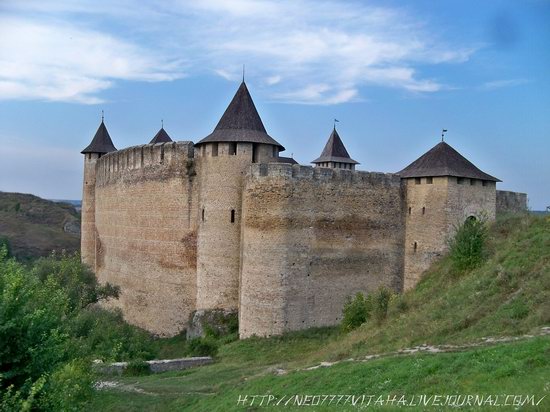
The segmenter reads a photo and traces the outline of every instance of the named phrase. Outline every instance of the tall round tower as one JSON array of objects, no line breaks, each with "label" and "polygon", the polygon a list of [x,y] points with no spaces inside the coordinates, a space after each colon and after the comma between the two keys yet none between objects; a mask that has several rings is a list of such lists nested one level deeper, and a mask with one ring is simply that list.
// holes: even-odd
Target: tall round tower
[{"label": "tall round tower", "polygon": [[117,150],[114,146],[102,117],[102,121],[91,143],[80,153],[84,154],[84,170],[81,221],[81,260],[95,271],[96,240],[95,213],[95,195],[96,173],[96,162],[104,154]]},{"label": "tall round tower", "polygon": [[241,227],[243,178],[251,163],[279,162],[279,152],[285,149],[268,135],[254,104],[246,85],[243,81],[213,132],[196,144],[197,172],[200,186],[199,201],[199,223],[197,251],[197,313],[218,309],[227,312],[238,311],[239,292]]}]

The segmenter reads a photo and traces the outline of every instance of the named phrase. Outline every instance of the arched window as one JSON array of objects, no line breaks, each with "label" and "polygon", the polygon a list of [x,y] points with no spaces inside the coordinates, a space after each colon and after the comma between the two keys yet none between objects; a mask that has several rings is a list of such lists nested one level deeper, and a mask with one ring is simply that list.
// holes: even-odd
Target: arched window
[{"label": "arched window", "polygon": [[235,222],[235,211],[233,208],[231,211],[231,216],[230,220],[232,224],[233,223]]},{"label": "arched window", "polygon": [[411,215],[412,209],[413,208],[409,206],[408,209],[408,214]]},{"label": "arched window", "polygon": [[417,251],[418,246],[417,242],[414,242],[413,249],[414,253],[418,252]]},{"label": "arched window", "polygon": [[424,206],[422,209],[422,213],[424,216],[426,208]]},{"label": "arched window", "polygon": [[205,210],[206,209],[202,208],[202,222],[206,221],[205,220]]}]

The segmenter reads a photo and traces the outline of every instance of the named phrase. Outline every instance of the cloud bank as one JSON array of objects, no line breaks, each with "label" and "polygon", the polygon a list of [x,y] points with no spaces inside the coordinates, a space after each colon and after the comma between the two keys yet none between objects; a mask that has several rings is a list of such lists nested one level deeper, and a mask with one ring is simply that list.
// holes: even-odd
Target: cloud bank
[{"label": "cloud bank", "polygon": [[388,87],[415,93],[433,93],[447,86],[441,80],[423,76],[419,66],[465,63],[475,51],[475,47],[452,44],[441,39],[429,27],[436,27],[414,17],[404,9],[368,6],[358,2],[297,0],[293,1],[221,0],[142,2],[115,0],[101,4],[96,1],[82,0],[76,5],[69,2],[51,0],[45,8],[44,2],[30,0],[23,2],[8,1],[0,7],[0,99],[36,99],[94,104],[102,101],[102,92],[114,86],[117,81],[167,81],[207,71],[230,80],[239,80],[243,62],[247,67],[247,79],[256,82],[266,95],[274,100],[310,104],[336,104],[361,99],[361,89],[369,86]]}]

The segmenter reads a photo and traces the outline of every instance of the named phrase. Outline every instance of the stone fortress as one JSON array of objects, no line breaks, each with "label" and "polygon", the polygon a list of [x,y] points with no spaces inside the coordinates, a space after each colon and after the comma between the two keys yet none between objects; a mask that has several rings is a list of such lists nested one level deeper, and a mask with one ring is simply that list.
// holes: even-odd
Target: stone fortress
[{"label": "stone fortress", "polygon": [[492,220],[498,212],[526,209],[526,194],[496,191],[497,178],[483,172],[443,141],[395,175],[354,170],[358,161],[352,160],[335,128],[314,167],[299,165],[291,158],[279,156],[284,147],[267,134],[244,81],[212,133],[198,142],[172,141],[163,127],[149,144],[116,150],[103,120],[89,146],[85,148],[82,212],[82,260],[93,269],[100,282],[109,282],[121,287],[121,297],[111,303],[121,308],[127,321],[164,337],[184,331],[200,330],[200,321],[213,313],[228,315],[238,313],[240,337],[267,336],[305,328],[338,324],[346,298],[360,291],[367,293],[384,285],[398,292],[414,287],[432,261],[442,254],[455,225],[482,214]]}]

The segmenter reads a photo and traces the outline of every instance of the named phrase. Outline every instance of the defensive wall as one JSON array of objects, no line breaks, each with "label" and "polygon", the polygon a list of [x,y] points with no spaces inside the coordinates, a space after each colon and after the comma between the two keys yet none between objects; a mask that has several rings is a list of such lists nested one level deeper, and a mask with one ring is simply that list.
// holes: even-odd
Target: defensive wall
[{"label": "defensive wall", "polygon": [[496,193],[496,211],[497,215],[508,213],[514,213],[527,211],[528,207],[527,194],[525,193],[497,190]]},{"label": "defensive wall", "polygon": [[453,236],[456,227],[465,221],[468,217],[485,218],[491,220],[495,218],[495,182],[475,179],[441,176],[443,177],[423,177],[403,179],[406,187],[406,227],[404,289],[409,289],[415,286],[420,279],[422,274],[431,264],[435,260],[447,250],[449,238]]},{"label": "defensive wall", "polygon": [[244,338],[253,335],[266,336],[309,327],[333,325],[340,321],[343,306],[347,297],[361,291],[368,293],[383,285],[398,291],[402,289],[403,247],[405,233],[401,179],[397,175],[272,163],[252,165],[244,187],[243,201],[240,297],[239,318],[240,336]]},{"label": "defensive wall", "polygon": [[95,254],[95,272],[100,282],[109,282],[121,287],[121,297],[110,304],[121,308],[127,321],[160,335],[173,335],[185,328],[192,312],[196,306],[197,202],[197,188],[193,161],[194,151],[193,142],[172,142],[158,144],[137,146],[106,154],[97,160],[95,200],[96,249]]}]

